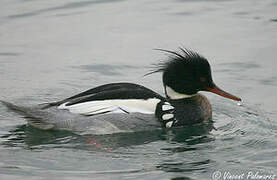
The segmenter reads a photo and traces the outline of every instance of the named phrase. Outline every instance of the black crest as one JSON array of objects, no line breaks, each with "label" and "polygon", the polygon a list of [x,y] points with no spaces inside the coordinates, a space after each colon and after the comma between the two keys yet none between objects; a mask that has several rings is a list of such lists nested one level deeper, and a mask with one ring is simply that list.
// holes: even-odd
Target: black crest
[{"label": "black crest", "polygon": [[147,75],[158,72],[163,72],[163,80],[164,86],[169,86],[175,91],[179,93],[188,94],[193,94],[200,90],[201,90],[205,87],[211,86],[212,82],[211,71],[209,63],[206,58],[193,51],[181,48],[179,48],[180,52],[169,51],[171,50],[157,49],[157,50],[165,52],[169,54],[168,60],[156,64],[154,70],[146,74]]},{"label": "black crest", "polygon": [[201,66],[201,64],[210,66],[209,65],[209,64],[206,58],[205,58],[199,54],[193,51],[186,49],[179,47],[181,48],[179,48],[181,52],[177,52],[163,49],[154,49],[156,50],[168,53],[169,54],[168,59],[169,60],[158,62],[160,63],[154,64],[153,70],[146,74],[144,75],[146,76],[155,73],[160,72],[164,72],[169,68],[175,66],[181,65],[182,66],[192,64],[197,64],[197,66]]}]

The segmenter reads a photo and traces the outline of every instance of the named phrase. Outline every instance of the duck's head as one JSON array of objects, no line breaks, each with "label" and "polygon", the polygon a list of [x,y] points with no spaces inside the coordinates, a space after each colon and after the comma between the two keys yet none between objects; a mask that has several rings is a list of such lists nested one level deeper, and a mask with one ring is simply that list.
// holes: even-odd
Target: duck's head
[{"label": "duck's head", "polygon": [[208,91],[233,100],[240,101],[241,99],[222,90],[216,86],[212,79],[211,70],[209,63],[206,58],[200,55],[195,52],[180,48],[181,52],[180,53],[161,49],[157,50],[163,51],[170,54],[169,60],[165,62],[158,64],[158,68],[152,72],[163,72],[163,82],[165,89],[166,96],[171,99],[180,99],[190,97],[195,95],[199,91]]}]

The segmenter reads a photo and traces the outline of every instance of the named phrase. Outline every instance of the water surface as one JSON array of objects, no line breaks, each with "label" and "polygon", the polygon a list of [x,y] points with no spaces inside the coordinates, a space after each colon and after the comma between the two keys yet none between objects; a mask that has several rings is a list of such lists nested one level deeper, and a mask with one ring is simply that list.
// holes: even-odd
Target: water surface
[{"label": "water surface", "polygon": [[[95,86],[106,83],[126,81],[142,84],[162,94],[163,91],[160,74],[143,77],[149,70],[151,64],[165,58],[165,54],[152,50],[156,48],[161,48],[174,50],[181,46],[195,50],[209,59],[212,67],[214,80],[218,85],[243,99],[243,105],[239,106],[234,102],[205,92],[213,105],[213,124],[205,126],[197,126],[180,130],[131,133],[99,136],[87,135],[79,135],[64,131],[43,131],[27,126],[23,118],[7,110],[4,106],[0,105],[0,179],[146,179],[212,179],[215,171],[237,174],[256,172],[265,175],[277,175],[276,106],[277,76],[276,69],[277,25],[276,21],[277,3],[273,0],[246,0],[242,1],[230,0],[223,1],[213,0],[175,0],[171,1],[161,0],[85,0],[81,1],[65,0],[57,1],[3,0],[0,9],[0,99],[21,104],[34,104],[58,100]],[[91,137],[100,144],[92,146]]]}]

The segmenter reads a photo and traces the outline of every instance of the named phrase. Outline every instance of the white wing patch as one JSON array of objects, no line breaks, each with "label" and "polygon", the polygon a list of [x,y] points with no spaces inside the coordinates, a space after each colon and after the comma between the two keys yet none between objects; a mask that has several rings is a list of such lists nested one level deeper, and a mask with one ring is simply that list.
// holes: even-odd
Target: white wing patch
[{"label": "white wing patch", "polygon": [[58,109],[64,109],[68,110],[72,113],[86,115],[94,115],[104,113],[132,113],[137,112],[145,114],[154,114],[156,109],[157,104],[160,102],[160,99],[154,98],[153,98],[145,100],[141,99],[126,99],[118,100],[120,99],[110,100],[93,101],[81,103],[67,106],[66,104],[69,102],[64,103],[59,106],[58,105]]}]

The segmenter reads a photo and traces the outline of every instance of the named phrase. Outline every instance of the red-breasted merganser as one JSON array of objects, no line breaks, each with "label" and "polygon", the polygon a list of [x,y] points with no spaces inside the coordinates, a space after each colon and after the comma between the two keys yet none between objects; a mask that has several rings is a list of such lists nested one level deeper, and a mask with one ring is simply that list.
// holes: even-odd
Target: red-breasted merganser
[{"label": "red-breasted merganser", "polygon": [[212,79],[210,66],[207,59],[195,52],[180,48],[180,52],[158,49],[169,54],[170,54],[168,61],[158,64],[158,68],[148,74],[159,72],[163,72],[163,84],[166,98],[153,91],[143,86],[130,83],[112,83],[96,87],[61,101],[43,104],[31,107],[17,106],[7,102],[1,101],[11,109],[24,115],[30,125],[42,129],[63,129],[81,132],[86,132],[94,134],[108,134],[120,132],[140,131],[161,128],[170,128],[190,125],[210,120],[212,116],[212,109],[208,100],[205,96],[198,93],[200,91],[208,91],[233,100],[240,101],[241,99],[222,90],[216,86]]}]

